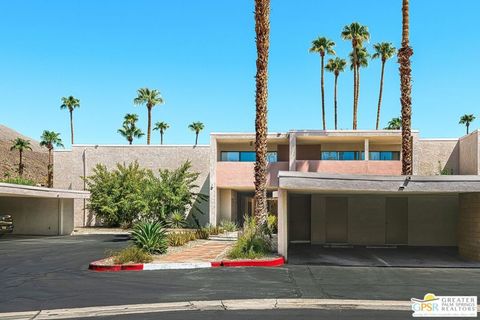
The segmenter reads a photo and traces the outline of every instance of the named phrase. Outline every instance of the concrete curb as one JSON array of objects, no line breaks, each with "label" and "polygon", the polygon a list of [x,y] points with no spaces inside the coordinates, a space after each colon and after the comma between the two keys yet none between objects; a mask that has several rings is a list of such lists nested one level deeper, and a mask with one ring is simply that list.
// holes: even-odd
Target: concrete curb
[{"label": "concrete curb", "polygon": [[89,264],[89,270],[100,272],[117,272],[121,271],[164,270],[196,269],[202,268],[221,267],[275,267],[284,265],[285,261],[284,257],[280,257],[271,259],[245,260],[228,260],[208,262],[196,262],[174,263],[150,263],[142,264],[144,263],[134,264],[112,265],[104,264],[105,259],[95,261]]}]

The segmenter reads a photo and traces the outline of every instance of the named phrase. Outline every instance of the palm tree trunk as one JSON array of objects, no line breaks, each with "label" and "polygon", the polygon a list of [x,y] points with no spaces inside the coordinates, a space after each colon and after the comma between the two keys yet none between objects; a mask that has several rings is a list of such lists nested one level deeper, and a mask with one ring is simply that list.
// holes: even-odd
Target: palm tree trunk
[{"label": "palm tree trunk", "polygon": [[398,61],[400,65],[399,69],[400,73],[402,116],[402,175],[411,175],[413,172],[412,145],[411,130],[411,67],[410,58],[413,54],[413,50],[409,45],[409,0],[403,0],[402,7],[402,47],[398,53]]},{"label": "palm tree trunk", "polygon": [[337,86],[338,74],[335,74],[334,89],[334,112],[335,130],[339,129],[337,127],[337,110],[338,112],[337,105]]},{"label": "palm tree trunk", "polygon": [[128,139],[129,145],[132,145],[133,141],[134,140],[130,138]]},{"label": "palm tree trunk", "polygon": [[161,130],[160,135],[161,133],[161,145],[163,145],[163,134],[164,134]]},{"label": "palm tree trunk", "polygon": [[376,130],[379,130],[380,116],[381,109],[382,95],[383,91],[384,73],[385,61],[382,59],[381,75],[380,86],[379,96],[377,112],[376,125]]},{"label": "palm tree trunk", "polygon": [[324,91],[324,54],[321,54],[321,97],[322,114],[323,130],[326,130],[326,121],[325,110]]},{"label": "palm tree trunk", "polygon": [[255,214],[258,220],[259,225],[263,225],[266,220],[267,214],[266,191],[267,163],[266,159],[267,149],[267,109],[268,87],[268,67],[269,45],[270,21],[269,23],[270,5],[270,0],[255,0],[255,26],[256,38],[257,58],[256,65],[257,69],[256,76],[256,108],[255,129],[256,133],[255,148],[256,153],[255,172]]},{"label": "palm tree trunk", "polygon": [[19,176],[22,177],[23,175],[23,151],[21,150],[19,150]]},{"label": "palm tree trunk", "polygon": [[466,123],[466,133],[468,136],[469,132],[469,123]]},{"label": "palm tree trunk", "polygon": [[354,130],[357,130],[358,124],[358,104],[360,85],[360,70],[358,66],[355,66],[354,68],[355,72],[354,73],[356,80],[355,85],[354,104],[354,114],[353,118],[354,122]]},{"label": "palm tree trunk", "polygon": [[353,62],[354,68],[353,66],[354,78],[354,87],[353,106],[353,123],[352,127],[354,131],[357,129],[357,103],[356,99],[357,95],[357,72],[356,63],[357,59],[356,48],[356,44],[352,39],[353,57]]},{"label": "palm tree trunk", "polygon": [[47,186],[50,188],[54,187],[53,186],[53,163],[52,152],[52,148],[49,148],[48,150],[49,154],[48,155],[48,167],[47,182]]},{"label": "palm tree trunk", "polygon": [[195,145],[197,145],[198,141],[198,137],[199,133],[197,132],[196,131]]},{"label": "palm tree trunk", "polygon": [[71,134],[71,143],[73,146],[74,142],[74,132],[73,115],[73,110],[70,110],[70,118]]},{"label": "palm tree trunk", "polygon": [[147,137],[147,145],[150,145],[151,137],[151,114],[152,106],[148,105],[147,104],[148,116],[148,120]]}]

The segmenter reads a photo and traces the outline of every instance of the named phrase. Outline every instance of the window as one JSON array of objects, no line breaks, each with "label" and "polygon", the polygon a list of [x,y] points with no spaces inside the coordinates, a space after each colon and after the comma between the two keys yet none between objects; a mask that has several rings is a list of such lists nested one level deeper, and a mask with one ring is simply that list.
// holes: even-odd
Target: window
[{"label": "window", "polygon": [[400,160],[400,152],[398,151],[377,151],[373,152],[369,152],[369,160],[380,161],[399,160]]},{"label": "window", "polygon": [[321,160],[364,160],[364,152],[356,151],[323,151],[321,154]]},{"label": "window", "polygon": [[[255,162],[256,160],[256,153],[253,151],[222,151],[221,154],[221,161],[238,162]],[[275,151],[271,152],[267,152],[267,161],[270,162],[277,162],[277,153],[278,152]]]}]

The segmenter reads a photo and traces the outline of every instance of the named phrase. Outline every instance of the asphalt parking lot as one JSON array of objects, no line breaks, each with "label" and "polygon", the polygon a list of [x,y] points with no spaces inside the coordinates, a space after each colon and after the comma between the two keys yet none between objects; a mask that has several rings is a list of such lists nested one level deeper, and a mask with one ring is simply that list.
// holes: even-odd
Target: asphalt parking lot
[{"label": "asphalt parking lot", "polygon": [[0,312],[24,311],[48,309],[197,300],[265,298],[318,298],[396,300],[408,301],[413,297],[421,297],[429,291],[439,295],[480,295],[480,269],[466,268],[396,268],[350,267],[303,265],[288,265],[277,268],[224,268],[107,273],[92,272],[87,269],[89,262],[105,257],[105,251],[118,249],[129,244],[125,235],[83,235],[67,237],[8,237],[0,239]]}]

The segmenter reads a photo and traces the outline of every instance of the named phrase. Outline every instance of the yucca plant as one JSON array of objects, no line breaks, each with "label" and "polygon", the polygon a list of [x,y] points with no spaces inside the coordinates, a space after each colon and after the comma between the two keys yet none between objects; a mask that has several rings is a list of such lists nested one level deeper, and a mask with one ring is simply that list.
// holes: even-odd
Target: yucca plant
[{"label": "yucca plant", "polygon": [[220,222],[220,226],[224,231],[231,232],[238,230],[238,226],[235,222],[227,220],[224,220]]},{"label": "yucca plant", "polygon": [[133,241],[137,247],[149,253],[154,254],[162,254],[166,253],[168,246],[168,238],[166,233],[164,229],[160,223],[156,222],[140,222],[134,226],[131,236]]},{"label": "yucca plant", "polygon": [[187,224],[184,215],[178,211],[174,211],[170,216],[167,221],[167,225],[169,228],[178,229],[184,228]]}]

